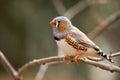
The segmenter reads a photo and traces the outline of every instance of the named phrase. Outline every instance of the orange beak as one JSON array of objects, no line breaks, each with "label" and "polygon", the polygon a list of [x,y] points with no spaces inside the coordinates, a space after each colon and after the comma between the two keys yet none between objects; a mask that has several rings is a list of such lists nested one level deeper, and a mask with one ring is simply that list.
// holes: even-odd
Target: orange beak
[{"label": "orange beak", "polygon": [[49,23],[51,26],[55,26],[56,25],[56,21],[55,20],[51,20],[53,21],[49,21],[51,22]]}]

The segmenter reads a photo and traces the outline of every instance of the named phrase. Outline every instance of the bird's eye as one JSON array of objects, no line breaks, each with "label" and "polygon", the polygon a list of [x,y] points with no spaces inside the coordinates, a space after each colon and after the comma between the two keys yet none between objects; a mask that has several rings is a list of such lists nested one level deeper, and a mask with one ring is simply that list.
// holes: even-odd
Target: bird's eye
[{"label": "bird's eye", "polygon": [[58,21],[59,24],[61,21]]}]

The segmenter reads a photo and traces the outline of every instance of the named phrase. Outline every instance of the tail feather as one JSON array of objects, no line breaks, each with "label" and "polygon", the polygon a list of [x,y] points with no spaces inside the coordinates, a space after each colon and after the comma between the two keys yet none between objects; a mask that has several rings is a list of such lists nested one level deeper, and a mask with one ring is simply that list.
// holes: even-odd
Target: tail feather
[{"label": "tail feather", "polygon": [[106,54],[101,50],[97,50],[97,54],[103,57],[110,62],[113,63],[113,60],[109,57],[110,56]]}]

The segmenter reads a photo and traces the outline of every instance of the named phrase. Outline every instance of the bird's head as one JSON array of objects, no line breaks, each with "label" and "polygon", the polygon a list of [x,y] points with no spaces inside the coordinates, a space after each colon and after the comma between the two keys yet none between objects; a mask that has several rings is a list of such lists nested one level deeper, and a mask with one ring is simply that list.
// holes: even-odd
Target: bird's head
[{"label": "bird's head", "polygon": [[53,29],[58,31],[61,32],[66,30],[72,25],[71,22],[67,17],[63,16],[58,16],[60,17],[55,17],[51,22],[50,20],[50,24],[53,28]]}]

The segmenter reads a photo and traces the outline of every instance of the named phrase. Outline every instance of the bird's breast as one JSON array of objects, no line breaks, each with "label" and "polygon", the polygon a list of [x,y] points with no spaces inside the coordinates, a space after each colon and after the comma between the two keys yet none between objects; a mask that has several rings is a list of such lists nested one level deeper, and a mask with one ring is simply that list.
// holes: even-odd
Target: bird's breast
[{"label": "bird's breast", "polygon": [[62,51],[63,49],[63,52],[74,56],[77,54],[77,50],[70,45],[64,40],[66,39],[62,39],[58,41],[56,39],[56,42],[58,46]]}]

